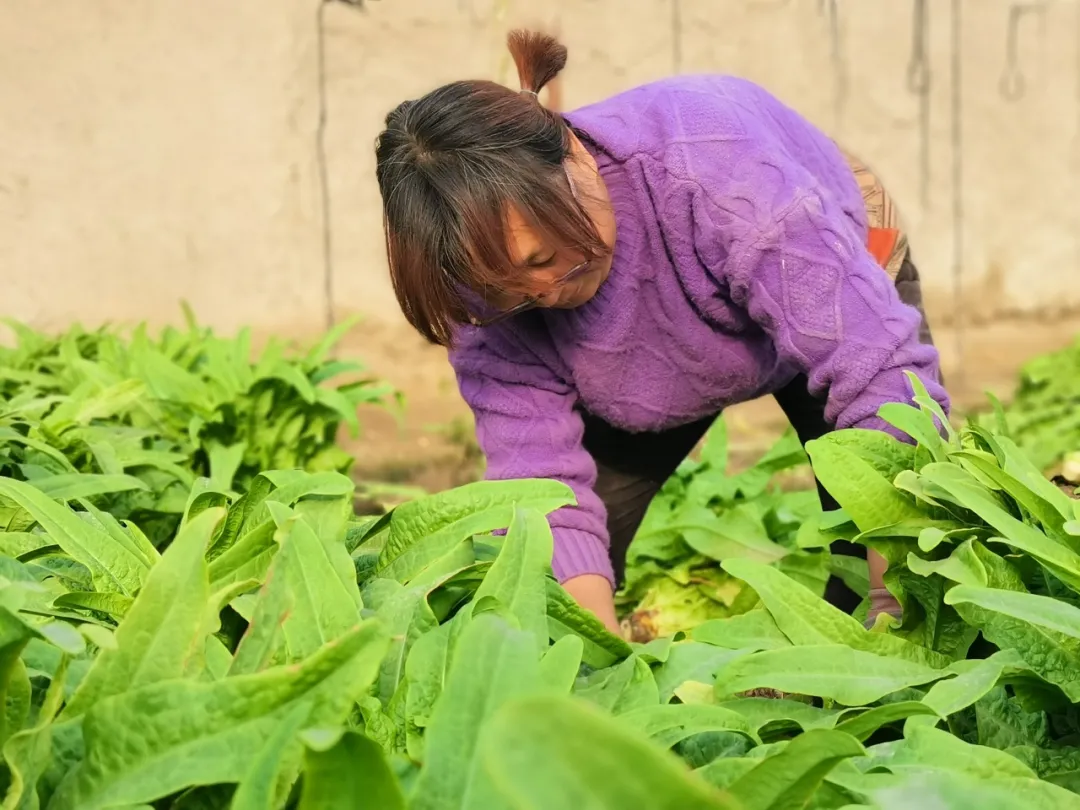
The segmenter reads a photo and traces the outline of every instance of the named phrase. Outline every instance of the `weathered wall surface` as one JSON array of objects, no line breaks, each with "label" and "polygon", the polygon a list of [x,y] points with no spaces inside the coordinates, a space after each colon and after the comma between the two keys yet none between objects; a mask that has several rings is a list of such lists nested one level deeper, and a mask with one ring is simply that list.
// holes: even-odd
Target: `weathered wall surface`
[{"label": "weathered wall surface", "polygon": [[[512,80],[500,42],[507,25],[524,22],[556,27],[570,47],[571,63],[563,83],[564,104],[571,107],[676,71],[731,71],[759,81],[859,153],[885,176],[906,215],[935,316],[953,314],[960,285],[968,323],[1006,315],[1044,320],[1080,307],[1080,204],[1075,191],[1080,174],[1080,5],[1053,1],[1016,16],[1007,0],[926,0],[924,34],[915,35],[918,0],[559,0],[539,5],[517,0],[375,0],[363,10],[311,0],[163,0],[134,4],[117,0],[3,0],[0,11],[0,311],[48,328],[79,320],[176,320],[179,299],[189,299],[203,320],[230,330],[242,323],[301,335],[323,327],[329,305],[339,315],[361,311],[391,334],[402,326],[385,273],[372,144],[385,114],[394,104],[452,78],[483,76]],[[1021,98],[1004,98],[999,84],[1009,61],[1010,29],[1025,87]],[[925,95],[911,81],[925,75]]]},{"label": "weathered wall surface", "polygon": [[310,3],[297,0],[219,2],[192,0],[129,4],[120,0],[41,3],[34,0],[4,0],[0,7],[0,237],[3,311],[41,325],[62,325],[71,320],[179,318],[178,300],[186,297],[208,321],[230,326],[243,321],[284,325],[317,323],[322,316],[322,292],[319,280],[320,220],[311,141],[315,116],[314,19]]}]

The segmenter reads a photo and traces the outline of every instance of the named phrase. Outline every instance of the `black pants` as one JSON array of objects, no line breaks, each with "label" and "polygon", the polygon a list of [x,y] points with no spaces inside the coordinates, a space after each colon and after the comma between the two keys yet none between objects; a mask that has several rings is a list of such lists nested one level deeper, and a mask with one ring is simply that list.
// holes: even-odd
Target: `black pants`
[{"label": "black pants", "polygon": [[[624,578],[627,551],[651,501],[664,483],[699,442],[718,415],[661,432],[633,433],[622,430],[588,413],[582,413],[585,427],[583,444],[597,463],[598,475],[595,491],[607,508],[607,524],[611,540],[610,554],[619,584]],[[803,445],[833,430],[825,418],[825,401],[810,394],[806,377],[801,375],[774,395]],[[907,255],[895,281],[901,301],[918,309],[923,316],[919,337],[923,343],[933,343],[923,306],[918,271]],[[852,613],[861,599],[837,577],[831,577],[826,588],[825,599],[840,609]],[[837,541],[830,549],[834,553],[866,558],[866,547],[845,541]],[[817,490],[824,510],[835,509],[839,506],[818,481]]]}]

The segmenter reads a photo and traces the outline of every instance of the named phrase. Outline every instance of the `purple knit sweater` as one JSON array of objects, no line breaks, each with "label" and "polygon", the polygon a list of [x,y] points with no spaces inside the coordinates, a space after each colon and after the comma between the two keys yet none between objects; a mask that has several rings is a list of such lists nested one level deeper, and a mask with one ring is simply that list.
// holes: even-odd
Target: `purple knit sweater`
[{"label": "purple knit sweater", "polygon": [[826,418],[838,427],[886,428],[875,415],[882,403],[910,399],[904,370],[914,371],[944,408],[949,400],[936,381],[938,352],[918,342],[919,313],[900,302],[892,282],[866,250],[866,213],[857,183],[836,145],[810,123],[758,86],[729,76],[682,76],[639,87],[566,115],[587,136],[614,206],[617,234],[612,271],[594,299],[574,310],[536,310],[490,328],[462,327],[450,356],[463,396],[474,412],[489,479],[554,478],[574,488],[578,503],[550,515],[555,541],[553,569],[560,582],[583,573],[612,577],[605,508],[593,491],[597,467],[582,445],[583,426],[578,407],[630,431],[659,431],[721,412],[726,406],[775,392],[800,372],[808,375],[810,391],[827,397]]}]

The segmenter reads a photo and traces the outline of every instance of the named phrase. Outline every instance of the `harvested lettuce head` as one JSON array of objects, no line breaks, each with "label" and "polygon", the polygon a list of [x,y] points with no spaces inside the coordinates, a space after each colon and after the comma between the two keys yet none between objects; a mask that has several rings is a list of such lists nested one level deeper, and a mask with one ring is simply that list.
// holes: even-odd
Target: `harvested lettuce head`
[{"label": "harvested lettuce head", "polygon": [[749,608],[741,604],[745,585],[721,570],[715,561],[702,557],[696,557],[666,571],[657,567],[647,574],[639,574],[632,594],[624,593],[620,600],[625,612],[622,626],[631,640],[642,642],[687,631],[711,619],[726,617]]}]

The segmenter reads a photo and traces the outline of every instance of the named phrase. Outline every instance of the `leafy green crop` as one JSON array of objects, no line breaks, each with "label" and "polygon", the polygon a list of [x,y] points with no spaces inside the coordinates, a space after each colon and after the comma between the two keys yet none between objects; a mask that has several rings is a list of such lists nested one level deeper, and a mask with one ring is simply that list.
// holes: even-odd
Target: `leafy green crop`
[{"label": "leafy green crop", "polygon": [[[1070,347],[1034,358],[1026,363],[1021,370],[1017,387],[1009,404],[999,411],[1006,420],[1010,436],[1038,468],[1047,470],[1067,455],[1080,450],[1080,340]],[[991,421],[985,417],[975,417],[979,423],[985,425]]]},{"label": "leafy green crop", "polygon": [[[128,343],[84,335],[26,362],[48,381],[3,393],[14,437],[2,445],[5,477],[0,477],[0,784],[4,808],[58,810],[120,808],[265,810],[376,807],[388,810],[696,808],[722,810],[950,808],[1075,808],[1080,800],[1080,509],[1000,433],[975,426],[940,434],[935,407],[917,387],[914,406],[886,406],[881,415],[917,440],[913,446],[869,431],[839,431],[808,446],[816,472],[844,509],[823,515],[807,493],[784,493],[770,484],[774,473],[803,461],[789,436],[748,472],[728,477],[721,432],[664,492],[637,547],[632,585],[715,568],[698,590],[731,589],[713,614],[680,617],[692,629],[633,645],[608,632],[551,577],[552,536],[545,515],[574,501],[570,489],[553,481],[482,482],[405,503],[382,516],[356,517],[351,479],[309,452],[291,468],[255,470],[267,447],[223,469],[210,438],[219,427],[245,443],[280,440],[143,395],[121,406],[94,406],[115,383],[86,376],[73,386],[51,379],[104,366]],[[819,598],[825,577],[837,564],[823,549],[838,536],[881,550],[890,562],[888,583],[906,607],[902,626],[881,618],[872,632]],[[178,458],[102,468],[113,437],[116,453],[171,452]],[[176,511],[132,506],[126,493],[166,495]],[[157,348],[197,379],[202,361],[183,361]],[[302,396],[296,412],[316,418]]]},{"label": "leafy green crop", "polygon": [[735,475],[728,474],[728,442],[725,421],[721,418],[709,429],[699,459],[686,459],[653,500],[628,553],[626,582],[617,598],[632,638],[642,641],[687,631],[708,620],[741,614],[752,607],[756,600],[740,581],[720,568],[718,561],[743,557],[776,564],[820,595],[831,572],[839,573],[864,595],[868,587],[866,562],[852,558],[832,558],[827,549],[799,549],[796,538],[803,523],[821,514],[817,493],[806,489],[783,490],[777,483],[778,474],[808,470],[807,458],[794,432],[789,430],[752,466]]},{"label": "leafy green crop", "polygon": [[[739,584],[747,609],[648,644],[627,644],[578,607],[549,575],[553,538],[543,515],[573,501],[570,489],[551,481],[483,482],[407,503],[380,517],[352,516],[353,484],[340,472],[269,471],[253,476],[245,494],[217,492],[201,477],[187,497],[177,533],[160,553],[138,530],[83,501],[54,497],[28,481],[0,480],[20,531],[0,532],[1,681],[5,690],[0,742],[5,807],[50,809],[127,807],[184,808],[553,808],[862,808],[1077,807],[1078,716],[1071,656],[1080,637],[1074,594],[1074,505],[996,434],[975,428],[937,441],[929,406],[884,412],[925,439],[918,448],[852,430],[814,443],[809,452],[845,512],[814,517],[799,537],[810,547],[825,534],[846,532],[890,554],[892,584],[911,608],[902,627],[871,631],[821,600],[816,582],[783,562],[800,554],[794,540],[783,555],[725,554],[724,574]],[[753,697],[762,690],[780,691],[783,699]]]},{"label": "leafy green crop", "polygon": [[[77,327],[56,338],[9,321],[18,341],[12,348],[0,348],[0,475],[31,482],[49,497],[78,502],[84,499],[121,520],[134,519],[157,548],[172,536],[197,478],[210,479],[201,489],[220,494],[247,491],[260,471],[280,468],[347,472],[353,460],[335,444],[340,425],[359,430],[356,409],[360,403],[387,403],[389,388],[357,375],[362,366],[331,359],[330,351],[351,325],[342,324],[305,353],[288,352],[280,342],[270,342],[253,362],[250,333],[226,340],[197,325],[189,313],[187,329],[168,328],[155,340],[140,326],[128,338],[108,328],[90,332]],[[23,527],[12,521],[18,512],[0,499],[0,524],[11,530]],[[350,382],[334,382],[343,373],[354,377]]]}]

